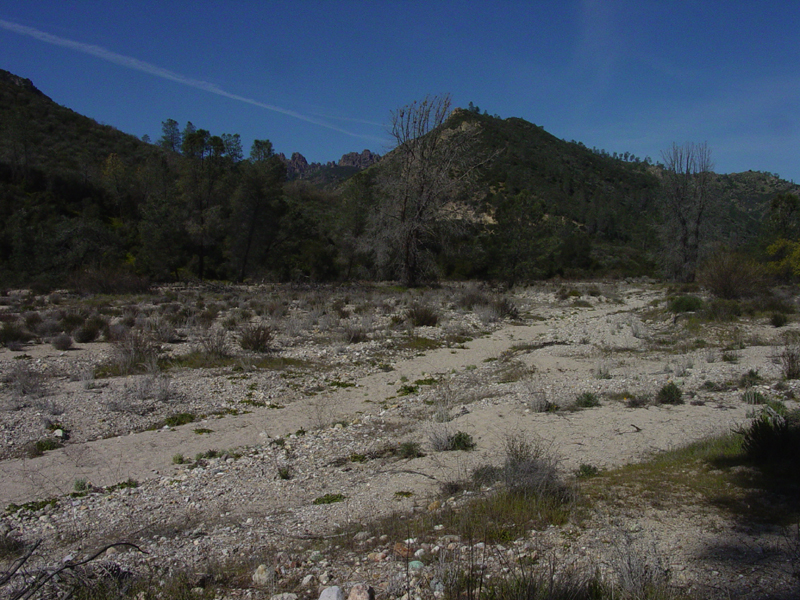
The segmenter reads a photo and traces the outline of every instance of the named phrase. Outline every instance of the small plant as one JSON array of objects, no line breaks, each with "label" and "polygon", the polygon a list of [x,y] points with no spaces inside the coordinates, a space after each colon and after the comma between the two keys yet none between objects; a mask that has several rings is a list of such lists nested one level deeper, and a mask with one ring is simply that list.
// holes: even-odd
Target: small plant
[{"label": "small plant", "polygon": [[407,316],[409,321],[416,327],[424,327],[422,326],[434,327],[439,323],[439,315],[434,309],[428,306],[420,304],[414,304],[408,309]]},{"label": "small plant", "polygon": [[284,480],[290,480],[293,476],[293,472],[290,466],[282,466],[278,468],[278,475],[279,479]]},{"label": "small plant", "polygon": [[751,369],[746,373],[745,373],[740,376],[738,384],[740,388],[748,388],[761,382],[763,379],[760,375],[758,369]]},{"label": "small plant", "polygon": [[53,339],[51,343],[53,347],[57,350],[62,351],[67,351],[73,347],[73,339],[69,334],[63,333],[58,335]]},{"label": "small plant", "polygon": [[644,395],[632,395],[625,398],[624,401],[627,408],[639,408],[647,406],[650,400]]},{"label": "small plant", "polygon": [[73,488],[76,493],[84,493],[89,490],[89,486],[85,478],[79,478],[74,481]]},{"label": "small plant", "polygon": [[208,428],[198,428],[194,429],[194,434],[200,435],[213,433],[213,430]]},{"label": "small plant", "polygon": [[399,444],[397,454],[401,459],[411,459],[425,456],[421,449],[419,443],[411,441],[407,441]]},{"label": "small plant", "polygon": [[768,401],[766,397],[760,392],[752,388],[745,391],[742,396],[742,401],[747,404],[754,405],[766,404]]},{"label": "small plant", "polygon": [[598,396],[591,392],[585,392],[579,395],[578,395],[575,402],[575,406],[579,408],[590,408],[600,406],[600,402]]},{"label": "small plant", "polygon": [[345,497],[342,493],[336,494],[329,493],[315,499],[313,502],[314,505],[324,505],[336,503],[343,501]]},{"label": "small plant", "polygon": [[743,448],[750,459],[760,462],[778,460],[793,462],[800,458],[800,411],[796,410],[782,416],[769,407],[765,407],[759,416],[755,418],[747,428],[740,432],[743,436]]},{"label": "small plant", "polygon": [[671,298],[668,304],[668,310],[674,313],[695,312],[703,308],[703,302],[701,298],[691,295],[684,295]]},{"label": "small plant", "polygon": [[788,323],[788,318],[785,314],[776,312],[771,314],[770,321],[771,325],[777,328],[780,328],[784,326]]},{"label": "small plant", "polygon": [[350,462],[359,463],[364,463],[368,460],[367,459],[366,455],[357,453],[353,453],[349,456],[349,460]]},{"label": "small plant", "polygon": [[180,413],[167,417],[163,422],[165,426],[174,427],[184,425],[190,423],[194,421],[196,417],[193,413]]},{"label": "small plant", "polygon": [[26,455],[31,458],[42,456],[47,451],[54,450],[62,447],[63,445],[58,440],[51,438],[46,438],[30,443],[26,445]]},{"label": "small plant", "polygon": [[683,396],[681,389],[673,382],[669,382],[660,389],[656,396],[656,404],[661,404],[678,405],[684,403],[682,396]]},{"label": "small plant", "polygon": [[599,468],[593,465],[584,463],[580,465],[576,472],[576,478],[588,478],[596,476],[599,472]]},{"label": "small plant", "polygon": [[455,451],[459,450],[462,451],[469,451],[474,449],[476,445],[471,435],[465,432],[458,431],[450,437],[448,450]]},{"label": "small plant", "polygon": [[186,460],[183,454],[179,453],[172,456],[172,463],[178,465],[185,464]]},{"label": "small plant", "polygon": [[239,331],[239,343],[242,349],[260,353],[267,353],[272,351],[272,344],[274,336],[274,331],[272,327],[266,324],[261,323],[257,324],[247,324],[242,326]]},{"label": "small plant", "polygon": [[783,375],[785,379],[792,379],[790,380],[800,379],[800,342],[795,334],[784,338],[785,344],[779,356]]}]

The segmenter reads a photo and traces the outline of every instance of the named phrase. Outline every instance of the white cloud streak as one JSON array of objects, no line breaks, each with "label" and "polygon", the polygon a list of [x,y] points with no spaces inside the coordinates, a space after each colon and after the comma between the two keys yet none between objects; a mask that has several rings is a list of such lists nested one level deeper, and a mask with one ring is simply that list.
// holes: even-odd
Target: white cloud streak
[{"label": "white cloud streak", "polygon": [[100,46],[88,44],[52,35],[36,29],[0,19],[0,28],[50,44],[70,49],[124,67],[220,96],[282,114],[338,132],[356,138],[371,138],[371,136],[364,136],[294,111],[241,96],[224,90],[212,83],[192,78],[134,58],[116,53]]}]

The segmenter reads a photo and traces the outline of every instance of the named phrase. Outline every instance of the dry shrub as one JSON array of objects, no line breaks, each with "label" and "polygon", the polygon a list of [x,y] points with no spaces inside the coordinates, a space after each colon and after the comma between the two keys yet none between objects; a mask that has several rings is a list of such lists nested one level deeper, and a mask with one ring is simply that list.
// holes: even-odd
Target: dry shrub
[{"label": "dry shrub", "polygon": [[724,249],[717,249],[703,264],[697,276],[698,282],[719,298],[732,299],[755,296],[760,292],[765,276],[763,268],[752,260],[740,254]]},{"label": "dry shrub", "polygon": [[129,374],[152,369],[152,365],[157,361],[157,349],[148,335],[138,330],[128,330],[121,333],[117,339],[112,342],[113,352],[113,364],[121,374]]},{"label": "dry shrub", "polygon": [[239,339],[239,343],[242,349],[260,353],[265,353],[273,351],[272,344],[274,337],[274,330],[270,325],[263,323],[249,323],[242,326],[239,331],[240,335]]}]

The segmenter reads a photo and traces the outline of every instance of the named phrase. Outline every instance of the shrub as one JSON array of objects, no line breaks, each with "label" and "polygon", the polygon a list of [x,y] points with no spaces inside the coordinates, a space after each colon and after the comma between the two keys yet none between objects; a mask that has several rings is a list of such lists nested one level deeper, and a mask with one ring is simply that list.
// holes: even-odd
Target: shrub
[{"label": "shrub", "polygon": [[703,306],[703,302],[701,298],[693,295],[684,295],[671,298],[668,304],[668,311],[675,313],[694,312],[700,310]]},{"label": "shrub", "polygon": [[783,375],[785,379],[800,379],[800,340],[797,339],[797,336],[787,336],[783,339],[785,344],[779,356]]},{"label": "shrub", "polygon": [[397,454],[400,458],[407,459],[411,459],[425,456],[421,449],[419,443],[411,441],[407,441],[399,444]]},{"label": "shrub", "polygon": [[560,479],[557,459],[540,444],[536,442],[531,442],[520,434],[511,434],[505,438],[505,459],[502,471],[505,486],[510,492],[527,497],[557,496],[563,497],[567,491]]},{"label": "shrub", "polygon": [[739,302],[734,299],[714,298],[705,306],[704,315],[708,320],[724,322],[733,320],[742,315],[742,308]]},{"label": "shrub", "polygon": [[754,389],[748,389],[742,394],[742,399],[746,404],[755,405],[766,404],[768,400],[762,393]]},{"label": "shrub", "polygon": [[206,329],[201,333],[199,344],[203,354],[209,357],[216,358],[224,358],[228,356],[228,335],[225,329],[217,326]]},{"label": "shrub", "polygon": [[175,427],[187,424],[193,422],[195,419],[195,415],[191,413],[179,413],[168,417],[163,421],[164,425],[171,427]]},{"label": "shrub", "polygon": [[746,373],[745,373],[740,376],[738,384],[740,388],[747,388],[760,383],[763,379],[760,375],[757,369],[751,369]]},{"label": "shrub", "polygon": [[773,327],[779,328],[785,326],[788,322],[788,318],[785,314],[776,312],[771,314],[770,318],[770,322]]},{"label": "shrub", "polygon": [[314,505],[322,505],[335,503],[343,501],[346,497],[342,494],[335,494],[329,493],[315,499],[313,502]]},{"label": "shrub", "polygon": [[63,333],[57,336],[52,340],[51,344],[56,350],[63,351],[69,350],[73,345],[73,339],[69,334]]},{"label": "shrub", "polygon": [[119,338],[113,342],[113,364],[121,374],[129,374],[146,370],[157,360],[157,350],[148,336],[139,330],[130,330],[121,333]]},{"label": "shrub", "polygon": [[754,419],[748,427],[742,431],[743,437],[743,447],[747,456],[751,459],[758,462],[773,460],[781,460],[790,461],[797,460],[800,454],[800,411],[796,410],[782,416],[767,406],[758,417]]},{"label": "shrub", "polygon": [[426,326],[433,327],[437,325],[439,321],[439,315],[434,309],[428,306],[419,304],[414,304],[408,309],[407,316],[408,318],[414,326],[419,327]]},{"label": "shrub", "polygon": [[660,389],[656,396],[656,404],[665,404],[676,405],[683,404],[682,392],[678,386],[673,382],[669,382]]},{"label": "shrub", "polygon": [[458,450],[467,451],[474,449],[476,445],[471,435],[461,431],[459,431],[450,437],[448,450],[454,451]]},{"label": "shrub", "polygon": [[94,342],[99,337],[100,329],[97,325],[89,325],[88,322],[75,330],[74,335],[75,341],[82,344]]},{"label": "shrub", "polygon": [[697,278],[699,283],[705,287],[715,296],[719,298],[730,299],[753,296],[760,291],[764,275],[763,270],[757,263],[739,254],[731,252],[725,249],[719,249],[708,258],[698,272]]},{"label": "shrub", "polygon": [[12,322],[3,322],[0,328],[0,344],[7,346],[14,343],[23,343],[29,341],[32,337],[23,327],[16,323]]},{"label": "shrub", "polygon": [[579,408],[588,408],[600,406],[600,401],[596,394],[589,392],[585,392],[579,395],[578,395],[575,402],[575,406]]},{"label": "shrub", "polygon": [[266,353],[272,351],[271,345],[274,337],[274,331],[272,327],[263,323],[257,324],[245,324],[240,329],[239,343],[242,349],[260,353]]}]

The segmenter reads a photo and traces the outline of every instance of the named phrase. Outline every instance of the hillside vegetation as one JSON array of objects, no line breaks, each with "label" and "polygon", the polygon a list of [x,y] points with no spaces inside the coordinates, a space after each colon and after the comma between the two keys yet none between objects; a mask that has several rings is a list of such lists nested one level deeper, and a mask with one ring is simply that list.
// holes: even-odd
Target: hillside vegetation
[{"label": "hillside vegetation", "polygon": [[[258,140],[246,159],[237,134],[215,134],[188,123],[181,131],[171,119],[164,120],[164,136],[155,142],[143,141],[56,104],[25,79],[0,70],[0,280],[6,285],[72,286],[84,290],[137,289],[151,282],[200,279],[298,281],[402,278],[400,251],[378,234],[381,208],[404,175],[395,151],[367,169],[326,164],[298,179],[286,177],[286,166],[267,140]],[[419,244],[422,282],[441,278],[479,278],[513,283],[557,276],[659,276],[665,236],[661,205],[663,166],[625,154],[619,155],[560,140],[536,125],[515,117],[503,119],[473,110],[454,110],[441,125],[425,134],[443,137],[439,148],[455,143],[454,132],[468,132],[474,167],[469,168],[469,184],[445,193],[445,203],[433,215]],[[759,260],[776,259],[784,276],[793,276],[794,239],[776,230],[775,198],[796,194],[799,187],[769,173],[751,172],[713,176],[714,204],[703,239],[704,253],[719,243],[746,250]],[[787,241],[769,256],[765,250],[779,240]],[[455,180],[464,174],[451,168]]]}]

